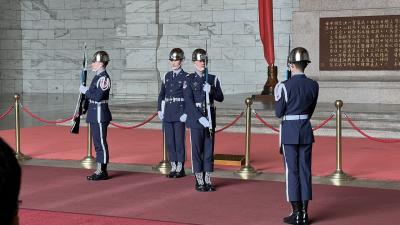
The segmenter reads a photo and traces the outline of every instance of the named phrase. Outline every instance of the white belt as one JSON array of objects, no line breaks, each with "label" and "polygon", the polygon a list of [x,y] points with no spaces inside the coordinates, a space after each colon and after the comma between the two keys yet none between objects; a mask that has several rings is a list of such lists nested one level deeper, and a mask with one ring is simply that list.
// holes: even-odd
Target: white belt
[{"label": "white belt", "polygon": [[165,98],[165,101],[168,102],[183,102],[184,100],[184,98],[178,98],[172,97],[174,98]]},{"label": "white belt", "polygon": [[[195,106],[201,108],[201,107],[205,107],[205,104],[203,103],[195,103]],[[210,107],[214,107],[214,104],[210,104]]]},{"label": "white belt", "polygon": [[302,114],[304,115],[285,115],[282,117],[282,121],[289,120],[304,120],[309,118],[310,117],[306,114]]},{"label": "white belt", "polygon": [[97,104],[107,104],[108,102],[108,100],[104,100],[97,102],[98,101],[89,100],[90,103]]}]

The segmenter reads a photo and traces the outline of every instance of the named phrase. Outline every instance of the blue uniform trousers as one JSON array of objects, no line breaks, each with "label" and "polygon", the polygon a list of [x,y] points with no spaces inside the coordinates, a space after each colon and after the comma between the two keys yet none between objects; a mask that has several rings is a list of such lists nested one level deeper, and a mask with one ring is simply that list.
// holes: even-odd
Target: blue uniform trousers
[{"label": "blue uniform trousers", "polygon": [[108,145],[106,140],[107,136],[107,128],[109,124],[109,122],[104,122],[106,123],[90,123],[90,125],[93,141],[95,147],[96,155],[96,162],[104,164],[107,164],[109,161],[109,156]]},{"label": "blue uniform trousers", "polygon": [[312,199],[312,185],[311,166],[312,144],[282,144],[284,157],[285,161],[286,177],[286,191],[287,201],[306,201]]},{"label": "blue uniform trousers", "polygon": [[185,123],[178,121],[174,122],[163,122],[167,148],[168,153],[169,161],[174,162],[185,162]]},{"label": "blue uniform trousers", "polygon": [[191,144],[192,164],[192,169],[193,173],[208,172],[213,172],[214,168],[214,144],[215,134],[211,139],[208,133],[208,129],[201,129],[191,128],[190,131]]}]

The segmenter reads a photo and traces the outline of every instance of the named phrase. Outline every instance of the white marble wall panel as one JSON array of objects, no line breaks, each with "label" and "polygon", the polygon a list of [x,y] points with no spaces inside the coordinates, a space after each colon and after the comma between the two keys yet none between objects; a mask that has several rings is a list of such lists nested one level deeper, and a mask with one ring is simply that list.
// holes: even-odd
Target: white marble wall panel
[{"label": "white marble wall panel", "polygon": [[222,33],[225,34],[244,34],[244,23],[242,22],[226,22],[222,23]]},{"label": "white marble wall panel", "polygon": [[178,34],[181,35],[198,35],[200,31],[199,26],[200,26],[199,23],[191,23],[187,24],[180,24],[179,27]]},{"label": "white marble wall panel", "polygon": [[224,9],[246,9],[246,0],[223,0],[224,5]]},{"label": "white marble wall panel", "polygon": [[169,23],[173,23],[184,24],[185,22],[189,22],[191,19],[191,13],[189,12],[170,12],[169,15]]},{"label": "white marble wall panel", "polygon": [[[196,48],[205,48],[207,42],[210,61],[210,72],[223,75],[228,84],[223,90],[228,94],[254,90],[264,84],[265,80],[261,79],[258,84],[253,78],[250,84],[245,84],[247,73],[266,71],[258,28],[258,0],[102,0],[81,0],[77,1],[55,0],[46,0],[30,1],[20,0],[17,5],[14,1],[6,1],[7,5],[2,4],[3,13],[0,17],[0,30],[9,30],[0,34],[0,62],[4,57],[4,51],[12,57],[9,64],[2,62],[0,64],[10,70],[22,71],[13,77],[7,76],[8,83],[14,83],[14,89],[22,89],[26,92],[76,93],[76,89],[69,84],[77,84],[79,79],[77,75],[55,77],[49,76],[56,70],[63,74],[63,71],[80,70],[81,49],[84,42],[87,42],[89,56],[96,50],[103,49],[110,52],[111,58],[115,60],[110,65],[110,70],[115,73],[113,83],[119,89],[112,92],[121,96],[130,97],[139,91],[153,96],[156,88],[158,92],[159,78],[154,78],[154,73],[159,75],[170,68],[166,59],[171,48],[180,46],[186,53],[185,67],[192,72],[191,52]],[[283,49],[276,50],[276,65],[283,65],[287,46],[287,36],[291,29],[291,14],[299,4],[299,0],[274,0],[275,45]],[[40,71],[41,76],[32,76],[29,70]],[[320,0],[320,7],[330,7],[328,2]],[[49,82],[42,82],[42,88],[34,79],[45,79]],[[25,73],[24,80],[12,79]],[[385,1],[394,6],[396,1]],[[146,88],[142,90],[133,83]],[[125,78],[133,82],[125,82]],[[0,80],[5,76],[1,73]],[[140,72],[144,70],[149,73]]]},{"label": "white marble wall panel", "polygon": [[200,23],[200,28],[199,26],[200,31],[199,34],[202,35],[210,35],[208,36],[214,35],[218,35],[222,34],[222,24],[220,23]]},{"label": "white marble wall panel", "polygon": [[[125,1],[117,0],[90,0],[70,1],[60,0],[40,1],[6,1],[21,3],[13,8],[9,6],[10,12],[1,15],[18,16],[10,23],[1,16],[0,23],[0,29],[6,24],[11,24],[23,30],[19,32],[9,30],[7,37],[1,36],[0,50],[14,51],[20,54],[8,54],[19,61],[11,60],[7,64],[0,62],[1,68],[11,71],[10,68],[21,69],[20,77],[23,77],[23,82],[17,79],[18,73],[14,78],[14,89],[26,92],[49,93],[75,93],[77,89],[66,85],[72,83],[78,86],[80,76],[64,76],[73,69],[78,73],[81,68],[82,48],[84,42],[88,42],[88,55],[92,54],[97,49],[103,49],[111,52],[111,56],[119,59],[110,64],[110,71],[112,66],[125,66],[120,53],[116,54],[113,49],[122,47],[117,37],[116,27],[120,24],[125,24]],[[120,77],[121,69],[116,69],[116,77]],[[14,77],[6,76],[8,81]],[[40,85],[41,80],[48,80]],[[57,70],[57,75],[53,72]],[[5,76],[1,76],[2,81]],[[0,92],[4,92],[3,88]]]},{"label": "white marble wall panel", "polygon": [[191,23],[200,22],[213,22],[213,11],[193,11],[191,14]]},{"label": "white marble wall panel", "polygon": [[224,0],[201,0],[202,5],[201,6],[202,10],[221,10],[225,8]]},{"label": "white marble wall panel", "polygon": [[168,47],[172,48],[181,47],[179,48],[189,47],[189,36],[185,35],[176,35],[174,36],[168,36]]},{"label": "white marble wall panel", "polygon": [[223,88],[227,85],[239,83],[245,83],[245,73],[243,72],[234,72],[230,71],[232,72],[221,72],[215,73],[221,80]]},{"label": "white marble wall panel", "polygon": [[256,14],[254,9],[249,10],[249,9],[245,10],[235,10],[235,15],[234,19],[236,22],[243,21],[258,21],[258,14],[257,12]]},{"label": "white marble wall panel", "polygon": [[233,46],[240,47],[251,47],[255,46],[256,40],[256,39],[254,35],[234,35],[232,40]]},{"label": "white marble wall panel", "polygon": [[234,21],[235,11],[233,10],[217,10],[219,11],[214,10],[213,13],[213,21],[217,23],[220,22],[230,22]]},{"label": "white marble wall panel", "polygon": [[180,4],[181,9],[185,10],[186,11],[195,11],[201,9],[202,1],[200,0],[181,0],[181,6]]},{"label": "white marble wall panel", "polygon": [[222,59],[230,60],[237,59],[244,59],[245,57],[245,49],[240,47],[235,47],[237,48],[223,48],[222,51]]},{"label": "white marble wall panel", "polygon": [[127,53],[126,57],[127,61],[127,68],[136,69],[155,69],[156,67],[156,63],[155,65],[156,60],[155,49],[127,49],[126,53]]}]

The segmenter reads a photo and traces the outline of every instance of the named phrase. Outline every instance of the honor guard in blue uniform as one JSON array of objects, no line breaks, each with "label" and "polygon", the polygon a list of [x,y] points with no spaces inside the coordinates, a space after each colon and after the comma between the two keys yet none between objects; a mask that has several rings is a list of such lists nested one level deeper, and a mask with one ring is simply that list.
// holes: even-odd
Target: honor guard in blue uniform
[{"label": "honor guard in blue uniform", "polygon": [[107,141],[107,129],[112,117],[108,104],[111,85],[111,80],[106,70],[109,60],[109,55],[104,51],[98,51],[93,55],[91,67],[93,72],[96,74],[93,79],[89,87],[80,86],[80,92],[85,94],[86,98],[89,103],[87,114],[86,122],[89,123],[95,148],[96,154],[97,169],[93,174],[87,177],[88,180],[104,180],[108,179],[107,166],[109,159],[109,153]]},{"label": "honor guard in blue uniform", "polygon": [[280,136],[280,144],[284,157],[286,173],[286,194],[287,200],[292,204],[292,213],[283,219],[284,222],[290,224],[300,224],[309,225],[308,212],[308,201],[312,199],[312,182],[311,165],[312,145],[314,141],[314,137],[312,127],[310,121],[316,106],[319,92],[319,86],[317,82],[309,78],[304,74],[304,70],[310,62],[309,54],[306,49],[299,47],[292,50],[288,57],[288,65],[292,74],[291,78],[281,83],[278,83],[275,89],[275,113],[277,117],[281,119]]},{"label": "honor guard in blue uniform", "polygon": [[[216,118],[214,101],[222,102],[224,97],[219,79],[214,75],[208,74],[207,67],[208,58],[207,53],[204,49],[195,49],[192,55],[192,60],[195,66],[195,72],[188,75],[183,87],[184,91],[185,105],[185,110],[188,116],[186,123],[187,127],[190,128],[191,151],[192,159],[192,170],[195,176],[195,190],[202,192],[209,191],[215,191],[215,187],[211,184],[211,174],[214,169],[214,149]],[[207,107],[207,98],[206,94],[208,94],[209,100],[209,107]],[[207,108],[210,109],[210,115],[207,114],[208,112]]]},{"label": "honor guard in blue uniform", "polygon": [[158,115],[163,124],[163,129],[165,133],[166,143],[169,160],[171,164],[171,170],[167,177],[170,178],[179,178],[185,176],[184,164],[185,160],[185,123],[187,116],[184,111],[185,106],[183,94],[183,86],[187,73],[181,68],[184,57],[184,53],[182,49],[178,48],[175,48],[170,51],[169,57],[170,65],[172,70],[166,73],[163,78],[158,100]]}]

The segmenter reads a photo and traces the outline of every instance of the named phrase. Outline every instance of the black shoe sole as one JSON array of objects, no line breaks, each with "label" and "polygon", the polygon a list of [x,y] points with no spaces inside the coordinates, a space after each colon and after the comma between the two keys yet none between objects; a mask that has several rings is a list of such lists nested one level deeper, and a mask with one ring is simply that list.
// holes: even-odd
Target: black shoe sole
[{"label": "black shoe sole", "polygon": [[97,179],[88,178],[87,176],[87,180],[90,181],[94,181],[107,180],[109,179],[109,177]]},{"label": "black shoe sole", "polygon": [[195,189],[196,191],[201,192],[207,192],[207,190],[204,186],[202,187],[197,187],[196,185]]},{"label": "black shoe sole", "polygon": [[186,174],[177,174],[173,177],[176,178],[181,178],[186,176]]}]

